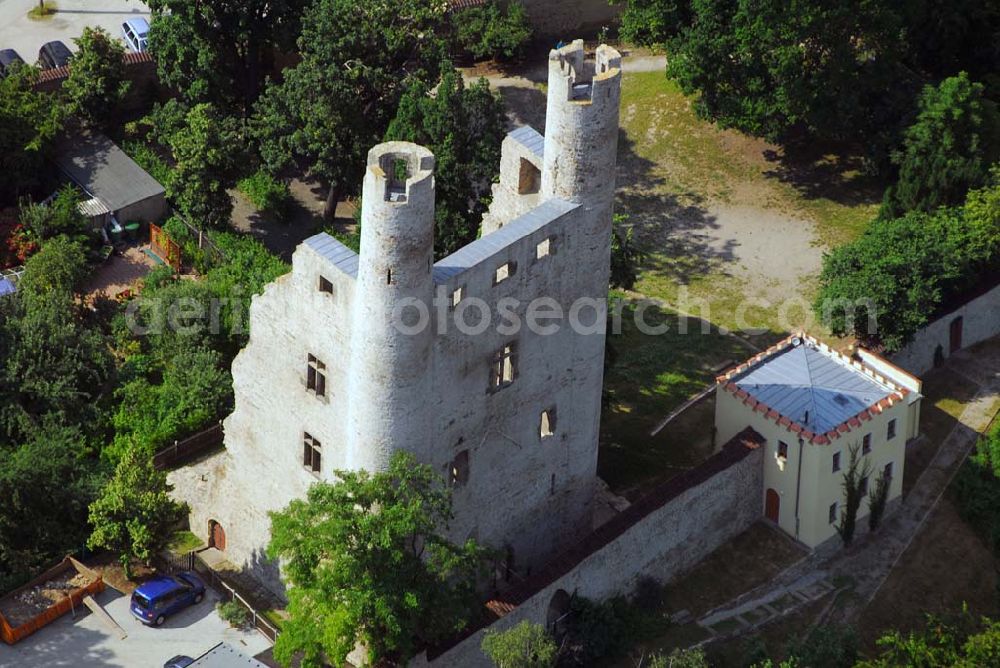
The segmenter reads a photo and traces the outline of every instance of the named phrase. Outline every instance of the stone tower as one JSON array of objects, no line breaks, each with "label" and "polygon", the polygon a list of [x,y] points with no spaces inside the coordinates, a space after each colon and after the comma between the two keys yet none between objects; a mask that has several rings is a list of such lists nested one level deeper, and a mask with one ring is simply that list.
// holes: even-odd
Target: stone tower
[{"label": "stone tower", "polygon": [[[500,588],[520,582],[568,545],[591,531],[597,467],[621,77],[620,55],[603,45],[589,63],[580,41],[550,53],[547,132],[544,137],[528,126],[514,130],[503,142],[499,181],[479,239],[434,263],[434,156],[425,148],[401,142],[379,145],[369,153],[364,180],[361,247],[359,255],[325,233],[304,240],[293,256],[292,271],[265,288],[251,303],[249,343],[233,362],[235,409],[225,423],[226,451],[214,459],[172,474],[178,497],[190,504],[192,529],[201,536],[223,535],[228,560],[251,568],[273,591],[283,591],[276,565],[263,556],[270,529],[268,514],[305,495],[312,484],[337,481],[337,470],[385,470],[394,451],[407,450],[440,473],[453,492],[454,517],[445,529],[455,542],[473,538],[505,555],[497,565],[495,583]],[[561,313],[554,329],[529,325],[538,307]]]},{"label": "stone tower", "polygon": [[434,296],[433,253],[435,198],[433,154],[425,148],[404,142],[385,143],[371,150],[364,179],[360,257],[352,319],[351,354],[352,363],[347,385],[351,401],[349,411],[348,468],[374,471],[386,468],[394,450],[403,448],[423,455],[430,430],[429,414],[423,400],[427,397],[433,330],[414,321],[401,328],[393,325],[393,317],[417,316],[416,308],[397,312],[397,308],[408,303],[430,305]]}]

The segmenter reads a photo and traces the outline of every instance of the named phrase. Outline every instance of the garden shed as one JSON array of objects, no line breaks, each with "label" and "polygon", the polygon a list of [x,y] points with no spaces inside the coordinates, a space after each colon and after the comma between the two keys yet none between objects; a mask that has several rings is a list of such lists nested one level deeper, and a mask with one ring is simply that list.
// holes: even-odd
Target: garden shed
[{"label": "garden shed", "polygon": [[155,222],[165,218],[169,211],[164,187],[138,165],[108,137],[97,133],[81,133],[62,143],[56,152],[55,162],[61,171],[93,200],[97,200],[94,206],[113,215],[123,225],[130,221]]}]

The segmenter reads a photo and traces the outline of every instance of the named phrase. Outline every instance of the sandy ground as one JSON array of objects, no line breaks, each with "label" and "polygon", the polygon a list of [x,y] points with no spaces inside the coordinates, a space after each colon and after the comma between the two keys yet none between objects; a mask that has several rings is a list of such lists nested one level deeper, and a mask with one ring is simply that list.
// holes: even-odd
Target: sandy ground
[{"label": "sandy ground", "polygon": [[121,36],[121,23],[129,17],[144,16],[148,21],[149,9],[145,4],[136,0],[54,0],[59,11],[48,19],[34,21],[27,17],[27,12],[37,5],[37,0],[0,0],[0,49],[14,48],[26,62],[36,62],[40,46],[48,41],[61,40],[72,50],[76,50],[73,39],[79,37],[87,26],[101,26],[114,36]]},{"label": "sandy ground", "polygon": [[134,288],[139,281],[159,264],[143,251],[144,246],[129,246],[122,255],[114,255],[102,265],[94,269],[83,290],[83,294],[90,298],[101,296],[113,298],[127,289]]},{"label": "sandy ground", "polygon": [[[816,275],[821,269],[823,248],[817,237],[815,224],[802,216],[786,212],[772,205],[770,188],[740,183],[720,197],[715,193],[673,193],[669,185],[671,174],[684,167],[674,164],[651,164],[635,156],[626,141],[620,145],[618,181],[620,208],[630,210],[640,241],[681,260],[672,270],[681,283],[693,276],[718,273],[732,278],[756,297],[776,304],[802,295],[802,282]],[[542,62],[516,70],[499,71],[481,66],[462,70],[466,79],[472,81],[483,75],[508,104],[511,126],[530,125],[544,132],[546,63]],[[667,62],[664,56],[639,55],[625,57],[623,68],[626,73],[663,71]],[[730,148],[759,160],[768,147],[763,142],[733,133],[733,142],[741,145]],[[652,141],[660,130],[654,124],[648,137],[629,137],[634,142]],[[627,118],[630,110],[623,109],[623,119]]]}]

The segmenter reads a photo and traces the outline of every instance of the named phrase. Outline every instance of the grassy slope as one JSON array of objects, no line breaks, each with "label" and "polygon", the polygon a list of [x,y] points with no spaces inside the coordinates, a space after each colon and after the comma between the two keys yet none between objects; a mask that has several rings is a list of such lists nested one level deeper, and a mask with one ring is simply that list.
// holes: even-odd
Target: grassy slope
[{"label": "grassy slope", "polygon": [[[841,243],[857,236],[875,210],[874,195],[856,182],[856,175],[846,165],[826,155],[810,163],[808,170],[765,158],[765,152],[781,149],[701,120],[695,114],[690,100],[660,72],[627,74],[623,86],[619,187],[619,209],[630,214],[649,255],[636,289],[643,295],[677,305],[683,288],[692,300],[703,299],[709,304],[714,328],[704,335],[695,320],[686,336],[677,332],[677,315],[669,310],[653,311],[651,322],[670,324],[669,334],[651,337],[638,332],[627,316],[622,335],[609,339],[618,357],[605,382],[611,400],[603,412],[600,474],[615,490],[635,493],[701,461],[711,452],[711,429],[714,419],[711,404],[693,409],[692,416],[672,424],[655,438],[649,435],[655,424],[714,379],[713,369],[727,360],[740,361],[750,355],[750,350],[731,337],[721,335],[717,326],[734,328],[736,306],[744,297],[744,286],[726,275],[724,267],[711,267],[705,274],[685,249],[657,239],[656,231],[643,229],[644,220],[662,218],[665,209],[689,215],[709,203],[739,203],[794,213],[797,217],[815,221],[818,238],[826,245]],[[765,333],[752,339],[760,346],[782,335],[775,309],[751,309],[746,318]],[[835,199],[821,197],[803,184],[821,182],[827,175],[838,187]],[[807,279],[800,284],[803,298],[811,300],[816,282]],[[843,189],[856,188],[853,198],[844,196]],[[789,319],[806,318],[792,310]],[[677,276],[686,276],[686,287]]]}]

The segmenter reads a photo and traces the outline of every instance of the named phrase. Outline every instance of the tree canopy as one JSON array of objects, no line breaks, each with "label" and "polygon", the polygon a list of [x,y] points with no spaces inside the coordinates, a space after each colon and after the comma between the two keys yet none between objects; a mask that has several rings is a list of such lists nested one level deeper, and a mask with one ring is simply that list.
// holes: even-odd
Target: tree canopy
[{"label": "tree canopy", "polygon": [[994,170],[993,185],[970,192],[964,207],[939,209],[933,213],[911,212],[900,218],[875,220],[861,237],[853,242],[837,248],[825,256],[814,311],[839,336],[852,334],[865,341],[882,344],[891,352],[908,343],[916,331],[932,319],[942,306],[960,297],[984,278],[995,276],[1000,269],[1000,180],[1000,172]]},{"label": "tree canopy", "polygon": [[37,184],[43,169],[46,152],[62,127],[65,116],[65,108],[58,103],[54,95],[36,91],[34,85],[37,69],[30,66],[14,65],[0,80],[0,203],[14,203],[19,196],[25,194]]},{"label": "tree canopy", "polygon": [[185,0],[150,0],[149,5],[152,15],[150,34],[150,50],[156,59],[160,81],[179,91],[189,104],[212,103],[220,108],[247,111],[256,99],[273,60],[274,51],[290,51],[298,33],[300,16],[309,3],[305,0],[223,0],[212,2]]},{"label": "tree canopy", "polygon": [[902,149],[894,154],[893,160],[899,167],[898,182],[886,192],[883,214],[890,217],[914,210],[929,212],[941,206],[960,204],[970,188],[981,187],[987,179],[991,165],[1000,160],[1000,114],[995,103],[985,97],[985,86],[971,81],[965,72],[941,81],[937,87],[927,86],[920,97],[916,121],[905,131]]},{"label": "tree canopy", "polygon": [[273,174],[296,164],[330,185],[326,214],[331,217],[340,193],[360,184],[367,151],[382,140],[406,91],[418,81],[429,87],[438,81],[447,45],[441,34],[448,5],[434,0],[400,0],[396,2],[357,2],[353,0],[317,0],[305,11],[298,43],[302,61],[283,73],[283,81],[270,83],[255,108],[252,131],[259,142],[262,160]]},{"label": "tree canopy", "polygon": [[397,113],[386,133],[386,141],[396,140],[409,141],[428,147],[435,155],[436,212],[435,255],[440,259],[476,239],[492,184],[499,171],[501,143],[506,133],[506,121],[503,104],[484,79],[470,87],[465,87],[460,74],[447,65],[445,72],[434,94],[430,94],[427,85],[418,81],[404,94]]},{"label": "tree canopy", "polygon": [[102,124],[117,114],[121,103],[130,86],[130,81],[125,78],[124,46],[120,40],[114,39],[102,28],[86,27],[81,37],[74,39],[77,48],[67,80],[63,83],[62,92],[67,97],[72,113],[93,124]]},{"label": "tree canopy", "polygon": [[324,660],[340,667],[358,642],[366,647],[370,664],[378,665],[382,661],[406,661],[422,643],[433,642],[464,627],[475,604],[474,586],[486,553],[471,540],[457,546],[443,536],[452,514],[450,490],[432,468],[418,463],[412,455],[400,452],[394,455],[386,472],[334,471],[338,483],[315,483],[304,500],[293,500],[285,510],[271,514],[271,540],[267,555],[281,559],[289,591],[289,616],[275,647],[275,656],[284,666],[301,651],[303,667],[320,666]]}]

